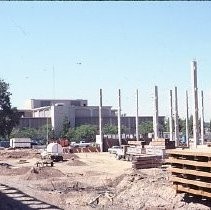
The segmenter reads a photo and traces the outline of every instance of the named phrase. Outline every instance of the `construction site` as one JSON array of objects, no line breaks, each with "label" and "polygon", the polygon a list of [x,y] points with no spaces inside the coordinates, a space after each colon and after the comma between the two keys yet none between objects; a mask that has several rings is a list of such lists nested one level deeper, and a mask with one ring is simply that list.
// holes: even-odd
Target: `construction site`
[{"label": "construction site", "polygon": [[173,104],[172,90],[170,90],[170,99],[169,138],[160,137],[158,119],[159,115],[158,106],[158,87],[155,85],[154,94],[153,137],[147,142],[140,138],[140,133],[138,127],[138,89],[137,94],[136,134],[134,139],[123,139],[121,131],[121,93],[119,89],[118,100],[119,104],[118,113],[118,134],[117,139],[105,137],[102,131],[102,90],[100,90],[99,111],[99,134],[96,138],[96,146],[87,145],[82,142],[83,147],[63,147],[57,142],[50,143],[45,150],[38,148],[29,149],[12,146],[11,148],[5,148],[0,150],[0,209],[12,210],[13,209],[77,209],[144,209],[211,209],[211,148],[209,142],[205,141],[204,132],[204,122],[203,91],[201,95],[201,132],[199,132],[199,118],[197,76],[197,61],[191,61],[193,100],[193,138],[189,138],[189,133],[188,122],[189,116],[188,93],[186,93],[186,103],[187,107],[186,112],[186,141],[181,143],[179,135],[177,89],[175,86],[174,111]]}]

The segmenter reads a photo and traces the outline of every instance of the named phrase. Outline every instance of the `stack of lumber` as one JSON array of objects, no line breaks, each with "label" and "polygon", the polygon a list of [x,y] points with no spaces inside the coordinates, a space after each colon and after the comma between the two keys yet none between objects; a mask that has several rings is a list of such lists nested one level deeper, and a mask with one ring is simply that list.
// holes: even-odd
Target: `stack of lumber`
[{"label": "stack of lumber", "polygon": [[146,142],[144,141],[130,141],[132,140],[128,141],[128,145],[142,145]]},{"label": "stack of lumber", "polygon": [[175,142],[173,141],[168,140],[170,139],[159,138],[157,139],[153,139],[150,143],[149,145],[152,146],[156,147],[160,147],[164,149],[174,149],[175,147]]},{"label": "stack of lumber", "polygon": [[165,161],[171,164],[171,169],[170,167],[171,175],[171,180],[173,183],[177,192],[184,192],[190,194],[198,195],[206,197],[211,198],[211,149],[207,150],[200,150],[194,149],[196,150],[185,149],[183,150],[176,149],[172,150],[168,150],[167,153],[170,157]]},{"label": "stack of lumber", "polygon": [[162,158],[161,156],[149,155],[144,155],[142,156],[136,157],[134,161],[132,163],[132,168],[134,169],[138,169],[155,168],[161,166],[162,162]]}]

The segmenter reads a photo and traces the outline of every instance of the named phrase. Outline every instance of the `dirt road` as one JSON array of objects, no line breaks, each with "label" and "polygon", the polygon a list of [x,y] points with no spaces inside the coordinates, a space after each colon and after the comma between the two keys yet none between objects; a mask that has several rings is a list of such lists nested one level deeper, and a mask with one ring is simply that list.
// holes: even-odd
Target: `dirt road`
[{"label": "dirt road", "polygon": [[209,201],[196,201],[199,203],[194,203],[195,199],[185,197],[184,194],[176,194],[169,179],[169,173],[161,169],[148,169],[133,171],[130,162],[117,160],[111,155],[107,153],[92,153],[66,154],[64,162],[55,163],[54,167],[47,167],[37,168],[35,164],[39,157],[36,151],[28,150],[18,150],[16,151],[6,151],[0,153],[0,209],[70,209],[77,209],[81,210],[94,209],[181,209],[210,209],[209,205]]}]

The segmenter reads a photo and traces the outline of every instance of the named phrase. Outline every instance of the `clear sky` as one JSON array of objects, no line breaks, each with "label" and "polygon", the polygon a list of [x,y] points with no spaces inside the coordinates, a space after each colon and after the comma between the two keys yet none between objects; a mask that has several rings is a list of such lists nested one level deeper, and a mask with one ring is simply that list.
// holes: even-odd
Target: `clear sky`
[{"label": "clear sky", "polygon": [[26,99],[35,98],[88,99],[90,105],[99,105],[99,89],[103,88],[103,104],[117,107],[118,88],[122,89],[122,112],[131,115],[135,115],[135,92],[138,87],[140,93],[139,98],[140,115],[151,115],[153,111],[153,96],[154,86],[158,85],[159,99],[159,114],[169,116],[169,90],[177,86],[178,92],[179,116],[185,117],[185,90],[191,90],[191,73],[190,62],[195,58],[198,62],[198,90],[204,90],[205,120],[211,119],[211,10],[211,2],[0,2],[0,77],[10,84],[12,94],[12,105],[22,109]]}]

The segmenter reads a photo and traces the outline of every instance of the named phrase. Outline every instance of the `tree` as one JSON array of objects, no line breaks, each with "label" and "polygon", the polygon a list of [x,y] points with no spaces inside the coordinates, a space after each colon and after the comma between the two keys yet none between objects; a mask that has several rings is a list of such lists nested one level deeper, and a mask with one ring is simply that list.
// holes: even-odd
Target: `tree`
[{"label": "tree", "polygon": [[142,122],[139,126],[140,133],[146,136],[148,133],[152,133],[153,131],[153,123],[149,121],[145,122]]},{"label": "tree", "polygon": [[46,143],[47,137],[47,129],[48,131],[48,138],[51,139],[53,138],[52,130],[50,125],[44,125],[38,129],[25,127],[23,128],[14,128],[10,135],[11,138],[30,138],[32,139],[41,141],[42,143]]},{"label": "tree", "polygon": [[38,131],[36,129],[32,128],[24,128],[26,127],[19,129],[14,129],[11,134],[11,137],[14,138],[27,138],[36,139],[38,134]]},{"label": "tree", "polygon": [[106,124],[103,128],[103,133],[106,134],[117,134],[118,132],[118,127],[116,125]]},{"label": "tree", "polygon": [[68,132],[70,127],[70,123],[68,119],[68,117],[65,117],[63,121],[63,129],[62,127],[61,137],[64,137],[62,138],[67,137]]},{"label": "tree", "polygon": [[4,138],[9,138],[12,131],[15,126],[19,124],[20,117],[21,117],[19,112],[18,114],[17,108],[13,107],[11,107],[10,96],[12,95],[9,91],[9,84],[5,82],[3,81],[5,80],[0,79],[0,136]]},{"label": "tree", "polygon": [[97,133],[97,128],[95,126],[91,125],[82,125],[80,126],[75,128],[75,129],[72,134],[72,137],[74,141],[78,142],[82,140],[86,140],[86,141],[90,142],[95,140],[95,137]]}]

